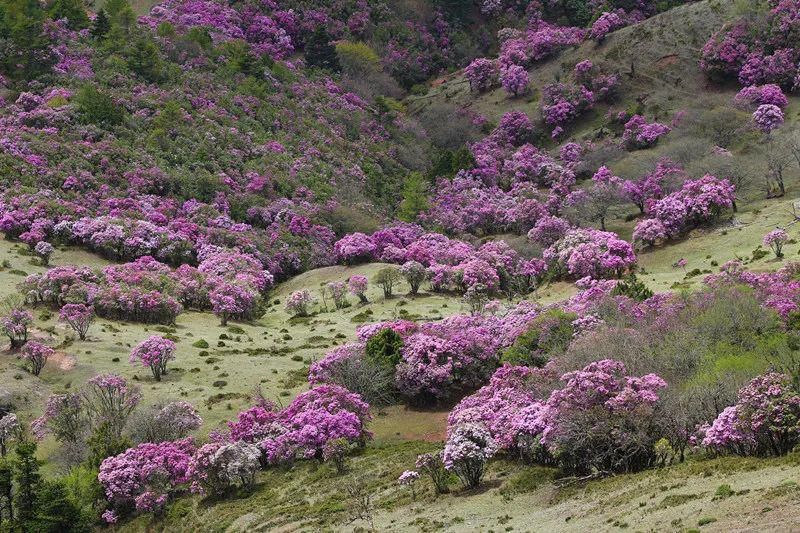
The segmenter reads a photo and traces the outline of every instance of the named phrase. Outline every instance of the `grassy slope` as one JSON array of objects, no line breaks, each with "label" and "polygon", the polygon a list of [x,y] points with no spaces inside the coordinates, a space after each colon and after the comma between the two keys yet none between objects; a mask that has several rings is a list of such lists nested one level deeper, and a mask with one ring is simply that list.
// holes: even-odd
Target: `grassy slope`
[{"label": "grassy slope", "polygon": [[360,482],[370,489],[376,531],[619,531],[625,529],[635,531],[791,531],[800,526],[796,505],[800,499],[800,458],[794,456],[772,460],[725,458],[692,461],[676,466],[579,484],[554,484],[554,470],[503,460],[492,462],[481,489],[462,492],[453,481],[453,493],[436,497],[427,478],[417,483],[415,500],[408,489],[397,485],[395,480],[402,471],[412,465],[416,454],[432,449],[428,443],[374,444],[349,459],[349,472],[340,476],[329,466],[307,461],[289,469],[273,469],[259,474],[257,486],[251,494],[232,494],[220,501],[204,501],[197,497],[184,498],[170,508],[163,520],[143,515],[120,527],[119,531],[223,532],[331,530],[335,531],[366,530],[365,520],[350,521],[346,488]]}]

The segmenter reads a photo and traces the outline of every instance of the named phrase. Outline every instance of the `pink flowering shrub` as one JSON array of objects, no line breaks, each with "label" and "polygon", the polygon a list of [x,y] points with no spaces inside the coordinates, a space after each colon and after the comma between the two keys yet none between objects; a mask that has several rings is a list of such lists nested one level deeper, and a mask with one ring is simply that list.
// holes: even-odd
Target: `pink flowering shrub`
[{"label": "pink flowering shrub", "polygon": [[779,228],[774,230],[773,230],[766,234],[763,239],[762,244],[771,248],[775,254],[776,258],[783,258],[782,248],[789,240],[789,236],[785,230]]},{"label": "pink flowering shrub", "polygon": [[40,374],[47,361],[55,352],[53,348],[35,341],[27,342],[22,350],[22,356],[30,373],[36,376]]},{"label": "pink flowering shrub", "polygon": [[449,435],[442,454],[442,459],[446,469],[457,474],[467,488],[475,488],[480,484],[487,462],[493,457],[497,450],[496,444],[489,433],[483,426],[475,424],[464,424],[456,427]]},{"label": "pink flowering shrub", "polygon": [[707,276],[703,282],[712,287],[722,287],[734,285],[745,285],[751,287],[755,292],[755,296],[764,308],[774,310],[784,320],[789,320],[800,308],[800,283],[795,276],[797,265],[789,264],[777,271],[756,273],[745,270],[739,261],[730,261],[721,267],[720,273]]},{"label": "pink flowering shrub", "polygon": [[145,513],[155,513],[163,509],[172,494],[188,482],[188,469],[195,450],[192,439],[189,438],[173,442],[143,443],[116,456],[106,458],[100,465],[98,479],[104,491],[106,498],[114,511],[119,514],[126,514],[132,509]]},{"label": "pink flowering shrub", "polygon": [[51,394],[46,401],[44,414],[31,422],[31,430],[36,439],[41,440],[50,433],[60,443],[65,445],[76,444],[81,442],[87,431],[87,415],[83,400],[79,393],[69,393],[65,394]]},{"label": "pink flowering shrub", "polygon": [[635,243],[639,243],[648,247],[653,247],[659,243],[667,239],[668,233],[661,221],[657,219],[644,219],[636,225],[632,236]]},{"label": "pink flowering shrub", "polygon": [[516,65],[510,65],[500,70],[500,82],[505,91],[510,95],[515,97],[524,94],[529,90],[530,80],[527,70],[523,67]]},{"label": "pink flowering shrub", "polygon": [[663,159],[658,162],[654,170],[638,180],[634,181],[630,180],[626,180],[622,185],[622,193],[625,198],[638,207],[641,213],[644,214],[648,205],[652,202],[662,198],[666,190],[674,184],[672,182],[683,179],[683,172],[681,168],[667,159]]},{"label": "pink flowering shrub", "polygon": [[527,234],[528,239],[544,247],[549,247],[559,240],[564,237],[571,227],[568,221],[558,217],[548,216],[539,219],[534,227]]},{"label": "pink flowering shrub", "polygon": [[485,92],[492,88],[498,81],[499,72],[495,61],[487,58],[479,58],[472,61],[464,70],[465,75],[470,84],[471,90],[481,93]]},{"label": "pink flowering shrub", "polygon": [[337,260],[351,265],[372,260],[376,249],[376,245],[372,238],[362,233],[354,233],[345,236],[334,244],[334,250]]},{"label": "pink flowering shrub", "polygon": [[366,276],[358,275],[353,275],[348,280],[348,289],[350,293],[358,297],[361,304],[365,304],[368,303],[366,293],[368,286],[368,280]]},{"label": "pink flowering shrub", "polygon": [[758,129],[767,135],[784,124],[784,114],[780,107],[772,104],[761,104],[755,111],[752,116],[753,122]]},{"label": "pink flowering shrub", "polygon": [[477,392],[462,399],[453,409],[448,416],[448,433],[458,426],[468,423],[481,425],[487,429],[499,450],[512,451],[516,445],[516,434],[513,428],[514,419],[518,412],[536,400],[535,382],[541,371],[524,366],[513,366],[506,364],[495,371],[488,384],[480,388]]},{"label": "pink flowering shrub", "polygon": [[625,125],[622,139],[624,145],[631,149],[642,149],[650,147],[656,144],[660,137],[664,136],[672,130],[669,127],[660,123],[648,123],[645,118],[639,115],[634,115]]},{"label": "pink flowering shrub", "polygon": [[598,42],[602,42],[608,33],[612,32],[626,25],[626,23],[622,17],[616,12],[604,12],[592,25],[590,32],[590,37]]},{"label": "pink flowering shrub", "polygon": [[726,209],[735,208],[735,187],[726,179],[719,179],[709,174],[698,180],[688,180],[682,185],[681,189],[658,200],[648,202],[647,214],[660,222],[660,227],[644,219],[639,222],[634,233],[637,237],[642,237],[643,242],[655,242],[662,232],[669,238],[674,238],[693,228],[715,221]]},{"label": "pink flowering shrub", "polygon": [[766,84],[758,86],[749,86],[744,88],[738,92],[734,99],[735,104],[746,109],[753,109],[765,104],[774,105],[782,109],[787,108],[788,100],[779,85],[771,84]]},{"label": "pink flowering shrub", "polygon": [[131,413],[135,410],[142,397],[140,389],[134,385],[129,385],[125,378],[114,374],[100,374],[89,379],[81,391],[82,403],[92,421],[94,428],[103,425],[107,425],[117,437],[121,436],[123,430]]},{"label": "pink flowering shrub", "polygon": [[61,309],[59,313],[59,320],[70,326],[78,335],[80,340],[85,340],[89,328],[94,318],[94,311],[92,307],[84,304],[66,304]]},{"label": "pink flowering shrub", "polygon": [[306,288],[302,290],[292,292],[285,303],[285,310],[289,313],[296,317],[304,317],[309,315],[309,308],[316,300]]},{"label": "pink flowering shrub", "polygon": [[795,0],[769,2],[769,11],[762,17],[747,17],[727,24],[710,38],[702,50],[700,66],[710,76],[716,78],[737,77],[740,83],[746,86],[768,84],[774,84],[791,89],[797,74],[797,65],[800,58],[800,49],[797,45],[798,6]]},{"label": "pink flowering shrub", "polygon": [[33,322],[33,317],[31,313],[22,309],[16,308],[11,310],[9,314],[0,318],[0,329],[4,335],[8,337],[10,341],[11,348],[16,349],[25,345],[28,341],[28,328]]},{"label": "pink flowering shrub", "polygon": [[133,349],[130,355],[130,362],[134,364],[139,363],[144,366],[150,368],[156,381],[161,381],[162,375],[166,374],[168,362],[173,359],[176,347],[174,342],[166,338],[159,336],[151,336]]},{"label": "pink flowering shrub", "polygon": [[630,243],[620,239],[615,233],[588,229],[577,228],[568,231],[564,236],[544,251],[544,258],[551,269],[556,269],[576,279],[588,276],[597,279],[620,276],[635,265],[636,257]]},{"label": "pink flowering shrub", "polygon": [[653,374],[638,377],[626,376],[624,364],[611,360],[602,360],[591,363],[581,370],[567,373],[560,377],[565,386],[553,391],[546,401],[533,403],[519,412],[514,423],[518,443],[532,458],[546,452],[564,471],[581,475],[593,472],[624,472],[637,470],[650,466],[654,460],[654,444],[660,437],[656,411],[659,400],[659,390],[666,387],[664,380]]},{"label": "pink flowering shrub", "polygon": [[35,254],[38,256],[41,262],[45,266],[49,264],[50,257],[51,257],[55,250],[55,248],[49,243],[45,241],[40,241],[35,245],[34,250]]},{"label": "pink flowering shrub", "polygon": [[258,294],[251,289],[234,283],[220,283],[207,294],[214,314],[220,318],[221,325],[225,326],[231,318],[236,318],[255,317],[257,305],[259,301]]},{"label": "pink flowering shrub", "polygon": [[792,450],[800,440],[800,395],[794,388],[791,378],[787,375],[773,372],[755,378],[739,391],[737,403],[724,409],[712,424],[704,428],[703,445],[718,452],[727,452],[742,455],[784,455]]}]

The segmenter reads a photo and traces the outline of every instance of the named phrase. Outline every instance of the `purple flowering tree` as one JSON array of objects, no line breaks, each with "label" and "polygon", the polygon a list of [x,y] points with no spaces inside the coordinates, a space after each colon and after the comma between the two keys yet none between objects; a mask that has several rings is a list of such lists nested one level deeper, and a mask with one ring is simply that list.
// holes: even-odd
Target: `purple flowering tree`
[{"label": "purple flowering tree", "polygon": [[94,318],[94,311],[91,306],[83,304],[66,304],[61,309],[59,315],[59,320],[70,326],[78,335],[80,340],[85,340],[89,328]]},{"label": "purple flowering tree", "polygon": [[47,361],[55,352],[51,347],[35,341],[30,341],[22,348],[22,357],[30,373],[36,376],[40,374]]},{"label": "purple flowering tree", "polygon": [[9,338],[12,349],[17,349],[25,345],[28,340],[28,328],[33,322],[33,317],[31,313],[23,309],[16,308],[11,310],[9,314],[0,319],[0,328],[4,334]]},{"label": "purple flowering tree", "polygon": [[174,359],[176,346],[174,342],[166,338],[159,336],[151,336],[133,349],[129,359],[132,364],[140,364],[150,368],[156,381],[161,381],[161,376],[167,373],[167,365],[170,360]]}]

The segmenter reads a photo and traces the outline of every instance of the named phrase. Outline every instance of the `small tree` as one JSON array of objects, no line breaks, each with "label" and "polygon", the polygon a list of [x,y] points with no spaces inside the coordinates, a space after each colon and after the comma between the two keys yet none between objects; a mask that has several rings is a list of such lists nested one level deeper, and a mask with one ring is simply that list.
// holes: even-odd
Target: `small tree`
[{"label": "small tree", "polygon": [[434,485],[436,494],[444,494],[449,492],[448,481],[449,475],[442,460],[442,452],[437,453],[429,453],[418,455],[416,462],[416,467],[418,471],[430,477]]},{"label": "small tree", "polygon": [[788,242],[789,238],[788,234],[782,229],[778,228],[778,229],[773,230],[766,234],[763,239],[763,244],[770,247],[773,251],[777,259],[779,259],[783,257],[782,249],[786,242]]},{"label": "small tree", "polygon": [[152,336],[134,348],[130,355],[129,359],[131,363],[136,363],[141,362],[141,364],[150,368],[156,381],[160,381],[162,375],[167,373],[167,363],[174,358],[175,348],[175,342],[160,336]]},{"label": "small tree", "polygon": [[372,281],[377,285],[382,288],[385,298],[391,298],[393,293],[394,286],[402,279],[396,267],[385,267],[378,271]]},{"label": "small tree", "polygon": [[99,40],[104,38],[110,29],[110,22],[107,14],[105,9],[101,9],[98,13],[93,25],[91,29],[91,34],[94,38]]},{"label": "small tree", "polygon": [[327,288],[331,295],[337,310],[342,309],[350,305],[347,301],[346,295],[348,288],[346,283],[339,281],[335,282],[330,282],[327,284]]},{"label": "small tree", "polygon": [[26,363],[28,369],[31,374],[38,376],[48,360],[55,352],[51,347],[35,341],[28,342],[23,349],[22,356]]},{"label": "small tree", "polygon": [[17,416],[13,413],[8,413],[1,417],[0,418],[0,457],[5,457],[7,454],[8,442],[18,434],[19,430],[19,422]]},{"label": "small tree", "polygon": [[16,457],[13,467],[13,476],[16,487],[15,502],[19,521],[26,524],[33,520],[36,514],[37,504],[37,492],[41,479],[38,462],[35,456],[37,446],[34,442],[26,441],[18,444],[16,448]]},{"label": "small tree", "polygon": [[400,266],[400,273],[410,285],[410,292],[412,295],[416,295],[422,283],[426,277],[426,269],[422,264],[416,261],[409,261]]},{"label": "small tree", "polygon": [[333,463],[335,467],[337,474],[342,474],[346,472],[345,458],[347,453],[350,448],[350,444],[348,440],[343,438],[329,440],[323,445],[322,452],[323,461]]},{"label": "small tree", "polygon": [[359,275],[354,275],[349,278],[348,282],[348,286],[350,293],[358,297],[361,304],[367,304],[368,300],[365,294],[368,286],[368,280],[365,276]]},{"label": "small tree", "polygon": [[50,258],[55,250],[55,248],[49,243],[45,241],[40,241],[34,246],[34,251],[39,258],[42,265],[46,266],[49,264]]},{"label": "small tree", "polygon": [[33,322],[33,316],[26,310],[16,308],[11,310],[9,314],[4,317],[0,318],[0,329],[10,340],[12,350],[24,346],[28,339],[28,328]]},{"label": "small tree", "polygon": [[94,311],[93,307],[82,304],[67,304],[60,309],[59,320],[69,325],[78,335],[80,340],[85,340],[89,328],[94,318]]},{"label": "small tree", "polygon": [[73,501],[68,492],[64,481],[57,479],[44,481],[40,486],[37,494],[36,527],[38,531],[66,533],[86,531],[89,524],[85,523],[81,510]]},{"label": "small tree", "polygon": [[445,446],[442,456],[443,462],[447,470],[455,472],[467,488],[474,488],[479,485],[484,473],[487,462],[497,452],[497,447],[488,430],[479,425],[471,424],[465,424],[456,428],[451,433]]},{"label": "small tree", "polygon": [[319,26],[308,38],[305,47],[305,57],[307,65],[311,67],[315,67],[337,72],[341,69],[335,47],[331,43],[331,37],[323,26]]},{"label": "small tree", "polygon": [[411,172],[404,181],[402,192],[402,198],[397,216],[401,220],[408,222],[414,222],[420,213],[428,208],[427,193],[428,183],[424,176],[418,172]]},{"label": "small tree", "polygon": [[285,305],[285,310],[295,317],[305,317],[309,315],[309,307],[313,304],[315,300],[308,289],[303,289],[292,293],[289,297]]}]

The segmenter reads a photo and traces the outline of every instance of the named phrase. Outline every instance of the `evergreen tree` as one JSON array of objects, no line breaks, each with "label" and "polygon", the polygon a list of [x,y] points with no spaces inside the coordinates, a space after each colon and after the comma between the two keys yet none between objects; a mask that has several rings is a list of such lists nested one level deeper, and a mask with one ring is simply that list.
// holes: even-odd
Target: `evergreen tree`
[{"label": "evergreen tree", "polygon": [[41,479],[38,462],[35,456],[37,445],[29,440],[18,444],[16,448],[16,459],[14,463],[13,476],[16,487],[15,502],[19,521],[26,525],[36,517],[37,492]]},{"label": "evergreen tree", "polygon": [[124,118],[124,109],[117,105],[111,97],[98,91],[93,85],[87,85],[79,90],[75,98],[76,106],[82,120],[87,123],[113,125],[121,123]]},{"label": "evergreen tree", "polygon": [[331,43],[331,38],[327,31],[323,27],[319,27],[312,33],[307,42],[305,48],[305,57],[307,65],[311,67],[316,67],[332,71],[337,73],[341,69],[335,47]]},{"label": "evergreen tree", "polygon": [[411,222],[415,221],[420,212],[426,209],[428,205],[426,193],[427,189],[427,182],[422,174],[418,172],[412,172],[406,179],[403,188],[402,195],[402,199],[398,213],[398,218],[404,221]]},{"label": "evergreen tree", "polygon": [[0,58],[0,70],[6,74],[17,79],[32,79],[49,70],[54,58],[49,51],[49,42],[43,34],[43,22],[45,18],[45,14],[38,0],[0,0],[0,39],[6,39],[8,44]]},{"label": "evergreen tree", "polygon": [[128,67],[134,72],[148,81],[153,82],[157,81],[162,77],[163,65],[158,48],[152,40],[146,38],[142,38],[137,40],[128,52]]},{"label": "evergreen tree", "polygon": [[37,507],[35,528],[37,532],[48,533],[67,533],[85,531],[86,527],[80,510],[69,497],[64,482],[60,480],[42,482],[37,495]]},{"label": "evergreen tree", "polygon": [[96,39],[100,39],[104,38],[110,29],[111,23],[105,9],[101,9],[98,13],[91,30],[91,35]]},{"label": "evergreen tree", "polygon": [[137,17],[128,0],[108,0],[104,6],[112,26],[116,30],[117,34],[127,34],[135,25]]},{"label": "evergreen tree", "polygon": [[3,517],[10,522],[13,522],[14,518],[12,497],[13,493],[12,468],[10,462],[3,457],[0,461],[0,524],[3,520]]},{"label": "evergreen tree", "polygon": [[90,21],[88,17],[82,0],[55,0],[49,10],[50,17],[54,20],[67,19],[69,28],[75,30],[80,30],[89,27]]},{"label": "evergreen tree", "polygon": [[116,432],[111,424],[105,422],[100,424],[87,441],[87,445],[89,448],[89,456],[87,460],[88,464],[93,467],[99,467],[103,460],[109,457],[120,454],[132,445],[129,439],[121,436]]}]

